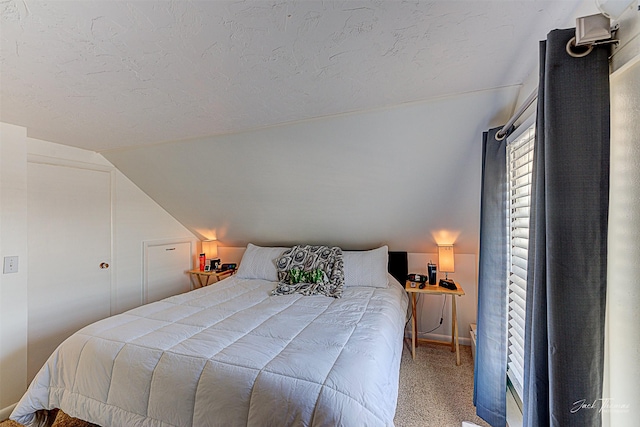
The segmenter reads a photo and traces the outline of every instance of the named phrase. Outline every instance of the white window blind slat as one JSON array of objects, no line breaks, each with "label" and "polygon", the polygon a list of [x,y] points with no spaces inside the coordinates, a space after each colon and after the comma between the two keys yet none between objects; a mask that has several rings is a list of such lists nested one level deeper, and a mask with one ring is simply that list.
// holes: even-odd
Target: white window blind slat
[{"label": "white window blind slat", "polygon": [[523,254],[521,253],[522,251],[527,252],[528,250],[529,239],[528,238],[529,232],[528,227],[511,227],[511,248],[512,252],[514,249],[518,252],[514,255],[523,258],[528,257],[527,253]]},{"label": "white window blind slat", "polygon": [[526,292],[530,206],[530,202],[535,132],[534,126],[531,126],[509,143],[507,147],[508,212],[509,236],[510,245],[509,255],[508,300],[508,346],[507,373],[516,391],[522,400],[523,369],[524,363],[524,343],[526,307]]},{"label": "white window blind slat", "polygon": [[[512,253],[512,256],[519,257],[519,258],[527,260],[528,258],[528,252],[527,248],[516,247],[512,247],[511,249]],[[528,235],[528,230],[527,233]]]},{"label": "white window blind slat", "polygon": [[508,361],[509,365],[508,374],[511,379],[514,386],[516,390],[521,397],[522,394],[522,386],[520,382],[524,376],[523,361],[517,359],[517,358],[510,356]]},{"label": "white window blind slat", "polygon": [[514,285],[518,287],[518,289],[511,288],[511,284],[510,287],[510,292],[513,292],[520,291],[521,295],[526,295],[526,277],[522,277],[515,274],[510,275],[510,282],[514,284]]},{"label": "white window blind slat", "polygon": [[531,184],[527,183],[514,183],[513,187],[511,187],[512,197],[514,199],[518,197],[528,197],[530,193],[530,190]]},{"label": "white window blind slat", "polygon": [[[511,319],[509,319],[519,323],[524,321],[526,315],[523,309],[523,305],[525,304],[525,299],[521,298],[516,294],[512,294],[510,300],[509,304]],[[524,339],[524,337],[520,337],[522,342]]]},{"label": "white window blind slat", "polygon": [[513,238],[518,238],[518,241],[513,244],[511,248],[513,256],[524,259],[528,259],[528,229],[519,229],[513,232],[518,234]]},{"label": "white window blind slat", "polygon": [[[524,374],[523,372],[522,363],[514,358],[510,357],[509,360],[510,369],[509,373],[511,373],[510,378],[514,376],[514,373],[516,378],[523,378]],[[518,393],[522,396],[522,386],[515,381],[512,381]]]},{"label": "white window blind slat", "polygon": [[[518,337],[518,341],[523,335],[524,337],[524,331],[520,328],[520,324],[517,321],[513,320],[510,324],[511,327],[516,329],[516,331],[522,334],[513,334],[514,338],[516,336]],[[524,343],[522,342],[520,342],[521,347],[525,348],[524,347]]]},{"label": "white window blind slat", "polygon": [[513,165],[517,168],[512,171],[510,179],[511,179],[520,185],[530,184],[529,177],[530,170],[529,169],[529,165],[525,165],[517,166]]},{"label": "white window blind slat", "polygon": [[525,270],[526,272],[527,266],[527,260],[521,258],[516,256],[512,256],[511,260],[512,264],[517,266],[523,270]]},{"label": "white window blind slat", "polygon": [[527,274],[526,269],[520,268],[519,266],[512,264],[511,267],[511,271],[512,275],[516,275],[519,277],[524,279],[526,284],[526,280]]},{"label": "white window blind slat", "polygon": [[516,335],[511,335],[509,339],[510,345],[517,347],[519,351],[517,352],[513,352],[510,359],[518,361],[521,366],[523,365],[523,361],[522,356],[524,353],[524,346],[523,342],[520,341],[518,336]]},{"label": "white window blind slat", "polygon": [[528,218],[524,219],[517,219],[510,222],[510,226],[513,228],[524,228],[528,229],[529,223]]},{"label": "white window blind slat", "polygon": [[529,206],[528,204],[528,200],[526,198],[522,198],[520,199],[514,200],[514,204],[512,205],[512,209],[525,208]]},{"label": "white window blind slat", "polygon": [[522,283],[527,284],[525,280],[519,277],[512,275],[510,278],[509,289],[510,293],[510,297],[514,296],[519,298],[526,301],[526,291],[527,290],[523,289]]},{"label": "white window blind slat", "polygon": [[521,208],[519,209],[514,209],[512,214],[512,218],[518,219],[519,218],[526,218],[528,219],[530,215],[529,214],[529,208]]}]

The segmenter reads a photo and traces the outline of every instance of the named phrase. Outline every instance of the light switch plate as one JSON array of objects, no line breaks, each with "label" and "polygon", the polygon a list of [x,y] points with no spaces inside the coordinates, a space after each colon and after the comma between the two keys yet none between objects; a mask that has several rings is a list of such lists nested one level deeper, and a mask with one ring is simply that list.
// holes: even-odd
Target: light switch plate
[{"label": "light switch plate", "polygon": [[3,272],[4,274],[13,273],[17,273],[18,271],[18,263],[19,257],[17,256],[6,256],[8,257],[4,257],[4,265]]}]

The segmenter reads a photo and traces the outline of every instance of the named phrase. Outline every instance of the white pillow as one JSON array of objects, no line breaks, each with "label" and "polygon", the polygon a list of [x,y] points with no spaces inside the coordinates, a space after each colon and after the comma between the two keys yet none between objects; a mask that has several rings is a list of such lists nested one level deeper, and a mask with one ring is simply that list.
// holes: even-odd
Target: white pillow
[{"label": "white pillow", "polygon": [[259,279],[277,282],[278,280],[277,270],[275,261],[283,252],[290,248],[280,247],[261,247],[249,243],[240,263],[236,277],[243,279]]},{"label": "white pillow", "polygon": [[386,245],[379,248],[367,251],[343,251],[344,270],[345,280],[344,286],[349,287],[360,286],[382,288],[388,287],[388,248]]}]

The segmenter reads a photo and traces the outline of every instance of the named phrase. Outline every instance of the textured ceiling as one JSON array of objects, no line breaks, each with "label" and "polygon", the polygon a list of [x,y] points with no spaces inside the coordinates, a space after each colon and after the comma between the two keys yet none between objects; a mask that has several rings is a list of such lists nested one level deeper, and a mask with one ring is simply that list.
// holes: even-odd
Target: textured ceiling
[{"label": "textured ceiling", "polygon": [[307,1],[62,1],[0,0],[1,28],[0,75],[0,120],[25,127],[33,137],[101,152],[126,147],[231,133],[342,113],[375,109],[409,102],[520,84],[535,67],[536,54],[519,55],[523,49],[533,53],[548,30],[568,24],[578,1]]}]

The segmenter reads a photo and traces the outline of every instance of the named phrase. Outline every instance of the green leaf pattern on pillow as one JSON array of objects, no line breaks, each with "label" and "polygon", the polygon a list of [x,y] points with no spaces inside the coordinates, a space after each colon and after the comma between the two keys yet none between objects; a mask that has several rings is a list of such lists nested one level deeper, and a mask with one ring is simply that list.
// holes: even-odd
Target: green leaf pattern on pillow
[{"label": "green leaf pattern on pillow", "polygon": [[321,269],[317,268],[310,271],[306,271],[299,269],[294,268],[289,271],[289,284],[308,283],[319,284],[324,282],[326,275]]}]

